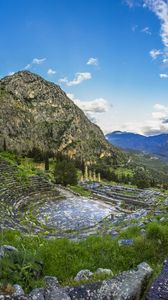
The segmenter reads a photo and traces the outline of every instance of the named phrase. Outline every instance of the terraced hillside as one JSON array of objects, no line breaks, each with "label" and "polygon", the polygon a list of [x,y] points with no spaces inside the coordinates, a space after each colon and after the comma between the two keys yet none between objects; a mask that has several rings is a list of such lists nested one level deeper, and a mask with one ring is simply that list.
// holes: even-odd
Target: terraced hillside
[{"label": "terraced hillside", "polygon": [[38,176],[27,177],[23,177],[19,176],[17,167],[11,165],[6,161],[0,158],[0,208],[1,206],[0,223],[1,227],[14,229],[12,228],[20,229],[27,232],[31,229],[31,230],[35,231],[42,230],[42,226],[35,220],[31,214],[31,209],[45,200],[45,201],[53,199],[55,200],[60,198],[60,194],[54,186],[42,177]]},{"label": "terraced hillside", "polygon": [[17,229],[26,233],[41,233],[47,237],[67,237],[71,239],[83,239],[90,235],[105,235],[103,234],[117,235],[121,231],[136,222],[140,226],[146,224],[159,217],[167,216],[167,192],[166,194],[153,190],[144,190],[121,186],[97,184],[97,187],[86,184],[83,185],[92,192],[92,198],[78,196],[60,186],[56,186],[55,184],[44,178],[44,174],[39,177],[35,171],[33,176],[29,174],[30,176],[20,173],[21,168],[14,159],[11,165],[2,155],[0,158],[0,205],[1,209],[0,220],[0,228]]}]

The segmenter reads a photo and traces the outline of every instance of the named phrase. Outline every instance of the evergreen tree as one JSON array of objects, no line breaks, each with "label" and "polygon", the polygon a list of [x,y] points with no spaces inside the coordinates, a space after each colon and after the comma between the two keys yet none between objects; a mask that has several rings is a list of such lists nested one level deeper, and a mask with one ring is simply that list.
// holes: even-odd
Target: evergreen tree
[{"label": "evergreen tree", "polygon": [[77,183],[77,171],[74,165],[71,161],[64,160],[56,162],[56,164],[54,172],[55,181],[57,184],[61,184],[65,186],[69,185],[68,184],[72,185],[76,185]]}]

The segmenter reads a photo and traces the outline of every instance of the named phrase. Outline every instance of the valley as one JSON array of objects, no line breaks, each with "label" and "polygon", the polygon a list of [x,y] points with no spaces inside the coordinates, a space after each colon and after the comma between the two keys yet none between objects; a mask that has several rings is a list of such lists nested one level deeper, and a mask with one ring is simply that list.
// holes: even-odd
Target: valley
[{"label": "valley", "polygon": [[[134,295],[132,299],[139,299],[139,288],[142,295],[147,295],[146,290],[147,286],[158,276],[167,253],[168,239],[168,228],[167,224],[168,210],[168,192],[167,165],[162,161],[140,152],[125,152],[109,143],[105,138],[99,127],[90,122],[85,115],[66,95],[59,87],[30,72],[23,71],[0,80],[0,99],[1,103],[0,120],[0,205],[1,209],[0,220],[0,266],[2,271],[0,277],[0,297],[4,300],[40,300],[87,299],[91,300],[104,299],[104,285],[108,287],[105,293],[109,299],[117,292],[117,300],[122,299],[127,300]],[[129,283],[128,296],[126,292]],[[83,134],[87,139],[82,139]],[[132,280],[135,275],[137,280]]]}]

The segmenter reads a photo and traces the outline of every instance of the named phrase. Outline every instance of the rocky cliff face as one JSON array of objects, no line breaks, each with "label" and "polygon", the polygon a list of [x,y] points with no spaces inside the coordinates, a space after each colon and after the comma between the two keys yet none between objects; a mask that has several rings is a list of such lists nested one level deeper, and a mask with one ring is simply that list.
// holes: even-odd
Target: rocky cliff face
[{"label": "rocky cliff face", "polygon": [[0,149],[6,148],[19,153],[27,153],[35,147],[44,152],[48,151],[54,154],[55,153],[61,152],[72,157],[79,157],[86,160],[93,160],[99,157],[107,156],[111,156],[119,160],[123,158],[123,154],[119,150],[112,146],[106,141],[102,132],[99,127],[89,121],[83,112],[70,100],[62,89],[57,85],[47,81],[37,75],[27,71],[22,71],[10,76],[6,77],[0,80]]}]

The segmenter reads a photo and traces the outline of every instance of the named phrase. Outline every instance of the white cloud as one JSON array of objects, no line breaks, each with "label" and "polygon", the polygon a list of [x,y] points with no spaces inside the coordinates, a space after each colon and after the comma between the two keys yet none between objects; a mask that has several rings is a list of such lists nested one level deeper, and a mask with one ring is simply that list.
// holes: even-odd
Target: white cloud
[{"label": "white cloud", "polygon": [[10,72],[9,71],[8,76],[10,76],[14,75],[15,72]]},{"label": "white cloud", "polygon": [[162,54],[161,50],[156,49],[152,49],[149,53],[153,60],[154,59],[155,60],[158,56],[162,55]]},{"label": "white cloud", "polygon": [[168,5],[167,1],[161,0],[144,0],[144,2],[149,9],[152,10],[159,19],[161,23],[161,30],[160,34],[162,41],[163,44],[165,48],[166,53],[168,50]]},{"label": "white cloud", "polygon": [[75,75],[74,79],[70,81],[69,81],[67,77],[61,78],[59,81],[59,83],[62,83],[68,86],[72,86],[77,85],[83,82],[84,81],[91,79],[92,77],[91,73],[87,72],[77,72]]},{"label": "white cloud", "polygon": [[149,27],[146,27],[141,30],[142,33],[146,33],[148,35],[152,35],[151,31]]},{"label": "white cloud", "polygon": [[162,64],[168,64],[168,58],[164,58],[162,62],[164,63]]},{"label": "white cloud", "polygon": [[166,106],[158,103],[154,105],[154,110],[152,113],[152,119],[146,122],[146,124],[143,128],[144,133],[149,134],[147,135],[153,134],[157,134],[165,132],[168,132],[168,121],[167,123],[168,115],[168,106]]},{"label": "white cloud", "polygon": [[124,124],[125,130],[131,131],[138,132],[142,134],[149,135],[153,135],[163,133],[168,133],[168,106],[162,104],[156,103],[153,108],[153,110],[151,114],[151,118],[143,122],[143,126],[141,122],[134,123],[132,122]]},{"label": "white cloud", "polygon": [[160,78],[168,78],[168,74],[162,73],[158,76],[160,76]]},{"label": "white cloud", "polygon": [[80,99],[76,98],[75,98],[74,94],[72,94],[68,93],[67,96],[78,106],[86,113],[102,113],[107,111],[109,106],[108,101],[103,98],[99,98],[89,101],[81,101]]},{"label": "white cloud", "polygon": [[154,105],[154,109],[160,111],[166,111],[167,113],[167,107],[164,105],[157,103]]},{"label": "white cloud", "polygon": [[49,68],[47,72],[48,75],[52,75],[56,74],[56,71],[50,68]]},{"label": "white cloud", "polygon": [[75,97],[74,94],[72,94],[68,93],[67,95],[79,108],[83,110],[85,114],[88,118],[92,122],[98,125],[103,129],[106,130],[107,126],[104,121],[105,120],[109,122],[110,122],[111,119],[106,115],[109,114],[111,115],[112,105],[105,99],[101,97],[90,101],[83,101]]},{"label": "white cloud", "polygon": [[96,58],[90,57],[92,58],[89,58],[88,62],[87,60],[87,65],[93,65],[98,66],[98,59]]},{"label": "white cloud", "polygon": [[34,58],[31,63],[27,64],[25,67],[26,70],[31,69],[33,65],[40,65],[44,63],[45,60],[46,62],[46,58]]}]

